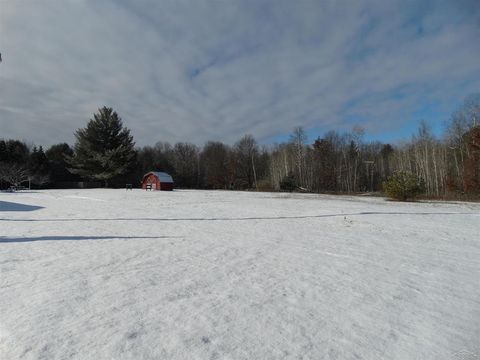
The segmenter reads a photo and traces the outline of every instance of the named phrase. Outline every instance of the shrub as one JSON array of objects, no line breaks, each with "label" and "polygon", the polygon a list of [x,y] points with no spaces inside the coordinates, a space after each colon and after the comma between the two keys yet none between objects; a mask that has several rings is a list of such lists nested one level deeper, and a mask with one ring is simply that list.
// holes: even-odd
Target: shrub
[{"label": "shrub", "polygon": [[388,181],[383,182],[383,189],[386,195],[391,198],[396,200],[405,201],[409,199],[413,199],[424,192],[424,185],[422,180],[415,175],[411,173],[405,172],[397,172],[387,180]]},{"label": "shrub", "polygon": [[293,174],[291,172],[290,174],[286,176],[281,180],[280,185],[280,189],[284,191],[290,191],[290,192],[294,191],[297,187],[295,178]]},{"label": "shrub", "polygon": [[259,191],[263,191],[270,192],[275,191],[275,190],[271,183],[269,179],[260,179],[257,184],[257,188]]}]

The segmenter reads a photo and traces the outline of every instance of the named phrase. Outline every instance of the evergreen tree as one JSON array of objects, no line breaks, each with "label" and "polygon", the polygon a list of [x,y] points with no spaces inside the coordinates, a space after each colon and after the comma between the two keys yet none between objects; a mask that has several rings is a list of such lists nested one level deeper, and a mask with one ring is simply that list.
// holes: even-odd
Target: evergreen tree
[{"label": "evergreen tree", "polygon": [[294,175],[293,172],[291,172],[283,178],[280,183],[280,189],[284,191],[288,191],[291,192],[297,189],[298,188],[297,184],[297,180],[296,180]]},{"label": "evergreen tree", "polygon": [[43,148],[41,145],[38,149],[35,145],[33,150],[29,157],[28,165],[29,175],[31,179],[32,183],[40,186],[45,184],[49,182],[49,164],[46,156],[43,150]]},{"label": "evergreen tree", "polygon": [[405,201],[409,199],[415,199],[419,195],[425,192],[425,186],[423,181],[414,174],[407,172],[398,172],[393,175],[386,181],[383,184],[383,188],[386,195],[391,198],[396,200]]},{"label": "evergreen tree", "polygon": [[336,187],[335,160],[335,153],[334,144],[327,138],[318,138],[313,145],[314,174],[314,186],[315,190],[320,192],[325,191],[335,191]]},{"label": "evergreen tree", "polygon": [[74,155],[73,149],[66,143],[60,143],[51,146],[45,153],[48,160],[50,171],[50,179],[52,183],[58,182],[75,181],[79,181],[78,175],[71,174],[68,168],[68,164],[66,159]]},{"label": "evergreen tree", "polygon": [[102,107],[90,120],[85,128],[79,129],[75,132],[76,142],[74,148],[74,156],[69,159],[72,172],[94,180],[103,181],[107,187],[109,182],[112,179],[127,172],[133,164],[135,158],[135,154],[133,138],[130,134],[130,130],[124,127],[121,119],[112,108]]},{"label": "evergreen tree", "polygon": [[28,146],[24,142],[17,140],[10,139],[5,141],[4,144],[0,145],[1,156],[1,160],[6,162],[18,164],[22,165],[26,165],[28,160],[30,151]]},{"label": "evergreen tree", "polygon": [[4,140],[0,140],[0,162],[5,161],[9,160],[8,159],[7,145],[5,141]]}]

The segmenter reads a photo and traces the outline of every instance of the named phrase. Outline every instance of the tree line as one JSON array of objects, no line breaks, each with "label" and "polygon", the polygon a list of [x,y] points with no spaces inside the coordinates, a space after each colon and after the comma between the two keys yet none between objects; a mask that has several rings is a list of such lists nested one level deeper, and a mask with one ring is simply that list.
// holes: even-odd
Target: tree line
[{"label": "tree line", "polygon": [[245,135],[232,145],[217,141],[210,141],[201,146],[185,142],[174,143],[158,142],[152,146],[136,147],[130,132],[116,112],[106,107],[100,109],[84,128],[78,129],[75,133],[76,142],[73,147],[66,143],[53,145],[45,151],[42,146],[30,146],[19,140],[0,140],[0,186],[17,185],[28,179],[36,187],[57,187],[62,184],[73,184],[83,181],[101,182],[105,186],[119,187],[129,183],[139,186],[143,175],[151,170],[168,172],[173,176],[177,187],[202,189],[271,190],[341,193],[375,192],[382,190],[382,183],[396,172],[407,172],[416,176],[424,183],[425,195],[432,197],[470,197],[480,195],[480,95],[472,95],[466,99],[462,107],[453,113],[441,137],[435,137],[427,124],[422,121],[417,132],[407,141],[397,144],[393,144],[364,140],[364,129],[357,126],[347,132],[330,131],[308,143],[306,132],[300,126],[294,129],[288,141],[270,146],[260,145],[252,135]]}]

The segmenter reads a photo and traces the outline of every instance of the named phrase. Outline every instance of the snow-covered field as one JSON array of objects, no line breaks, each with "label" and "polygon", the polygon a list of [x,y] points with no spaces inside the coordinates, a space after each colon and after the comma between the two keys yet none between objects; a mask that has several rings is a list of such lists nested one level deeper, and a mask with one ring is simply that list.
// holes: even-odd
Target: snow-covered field
[{"label": "snow-covered field", "polygon": [[395,203],[379,198],[212,191],[155,192],[95,189],[91,190],[51,190],[0,194],[0,359],[399,359],[435,359],[480,358],[480,203]]}]

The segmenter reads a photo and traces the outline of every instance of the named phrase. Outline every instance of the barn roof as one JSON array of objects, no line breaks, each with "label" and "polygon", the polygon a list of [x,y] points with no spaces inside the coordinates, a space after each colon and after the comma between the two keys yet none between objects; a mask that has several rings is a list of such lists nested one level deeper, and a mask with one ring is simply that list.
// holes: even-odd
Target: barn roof
[{"label": "barn roof", "polygon": [[172,177],[167,173],[163,172],[156,172],[152,171],[144,175],[144,178],[149,175],[152,174],[159,178],[160,182],[168,183],[172,183],[174,182]]}]

